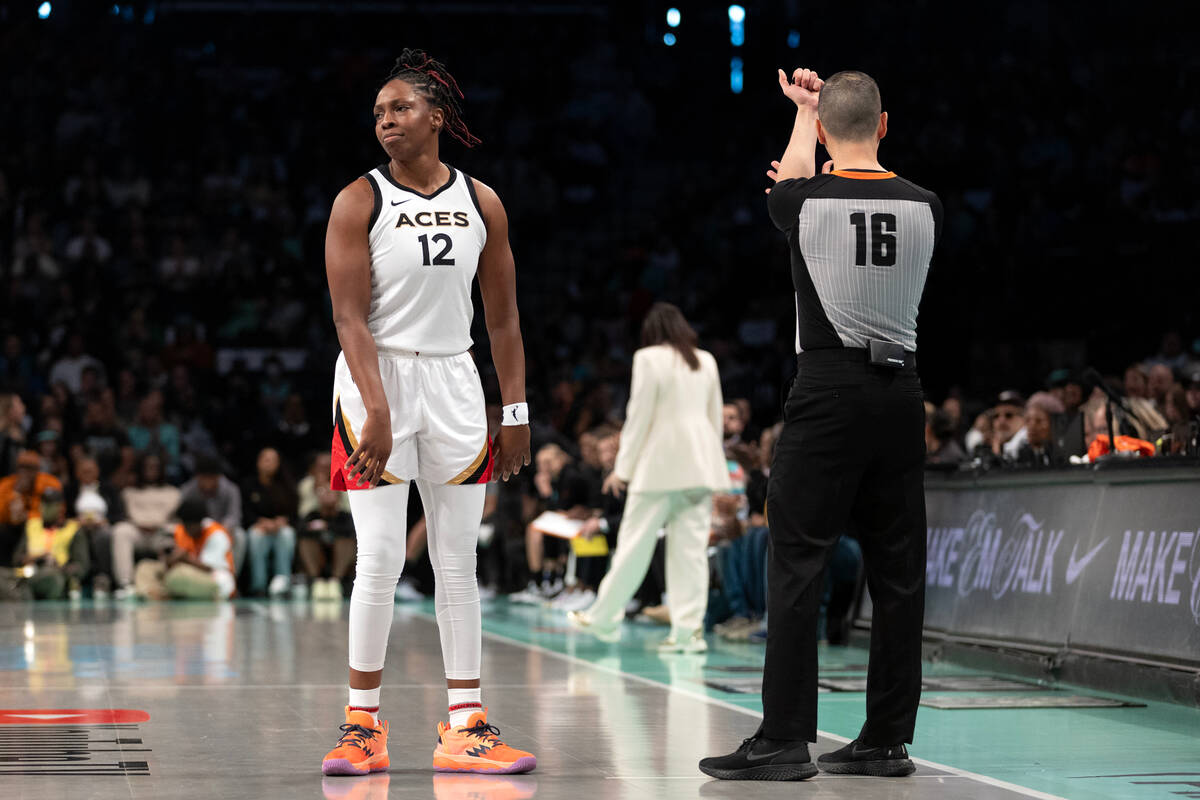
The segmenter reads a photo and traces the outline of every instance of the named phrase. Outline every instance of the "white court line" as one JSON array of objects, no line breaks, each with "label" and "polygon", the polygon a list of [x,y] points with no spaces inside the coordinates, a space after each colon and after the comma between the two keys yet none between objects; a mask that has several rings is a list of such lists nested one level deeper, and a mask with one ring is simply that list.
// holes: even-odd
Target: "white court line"
[{"label": "white court line", "polygon": [[[579,664],[626,679],[685,695],[694,699],[744,714],[756,718],[762,718],[762,713],[682,687],[665,683],[552,650],[539,645],[524,642],[517,639],[484,630],[483,637],[517,646],[574,664]],[[955,776],[968,778],[987,785],[1006,790],[1039,800],[1069,800],[1060,796],[1047,793],[955,767],[913,757],[915,763],[950,773]],[[843,744],[850,743],[851,739],[819,730],[817,735]],[[436,624],[436,616],[420,611],[411,614]]]}]

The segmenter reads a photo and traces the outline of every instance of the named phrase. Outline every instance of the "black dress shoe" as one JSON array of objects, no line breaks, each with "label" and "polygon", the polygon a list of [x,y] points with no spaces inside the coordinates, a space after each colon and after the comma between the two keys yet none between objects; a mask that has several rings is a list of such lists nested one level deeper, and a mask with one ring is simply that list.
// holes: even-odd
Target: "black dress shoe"
[{"label": "black dress shoe", "polygon": [[828,773],[892,777],[906,776],[915,772],[915,765],[909,757],[904,744],[885,747],[875,747],[864,745],[857,739],[835,751],[819,756],[817,762],[820,769]]},{"label": "black dress shoe", "polygon": [[699,762],[699,768],[705,775],[724,780],[761,780],[782,781],[809,779],[819,771],[810,758],[807,742],[791,740],[772,740],[757,735],[744,740],[737,750],[728,755],[706,758]]}]

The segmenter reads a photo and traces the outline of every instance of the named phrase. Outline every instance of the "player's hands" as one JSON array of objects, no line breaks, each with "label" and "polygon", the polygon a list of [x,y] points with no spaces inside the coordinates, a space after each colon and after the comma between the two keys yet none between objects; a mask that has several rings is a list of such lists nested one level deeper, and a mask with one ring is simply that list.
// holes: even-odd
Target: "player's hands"
[{"label": "player's hands", "polygon": [[389,415],[367,415],[357,446],[346,461],[347,478],[357,486],[365,484],[369,487],[375,487],[382,476],[391,453],[393,443]]},{"label": "player's hands", "polygon": [[[775,160],[771,162],[772,169],[770,169],[765,173],[772,183],[778,182],[778,175],[777,171],[780,167],[780,162]],[[827,174],[833,171],[834,165],[832,160],[827,160],[824,164],[821,170],[821,174]],[[765,189],[765,194],[770,194],[771,188],[769,187]]]},{"label": "player's hands", "polygon": [[528,425],[518,426],[501,426],[496,445],[494,475],[505,481],[519,473],[522,466],[528,466],[531,462],[530,445],[530,429]]},{"label": "player's hands", "polygon": [[782,92],[801,109],[808,108],[815,112],[816,110],[820,91],[823,86],[823,82],[818,76],[816,72],[808,69],[799,68],[795,70],[789,82],[786,74],[782,69],[778,69],[778,79]]},{"label": "player's hands", "polygon": [[625,491],[627,487],[627,482],[618,477],[615,472],[609,474],[604,480],[602,486],[602,493],[611,495],[619,498]]}]

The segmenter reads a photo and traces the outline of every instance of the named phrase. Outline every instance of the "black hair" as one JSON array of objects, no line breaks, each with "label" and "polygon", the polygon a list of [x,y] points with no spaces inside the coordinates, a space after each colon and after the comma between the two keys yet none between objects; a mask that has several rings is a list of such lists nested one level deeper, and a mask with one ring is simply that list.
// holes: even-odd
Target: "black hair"
[{"label": "black hair", "polygon": [[207,515],[207,504],[201,498],[190,496],[183,499],[175,511],[175,515],[184,525],[196,524],[200,523]]},{"label": "black hair", "polygon": [[222,473],[220,458],[214,453],[210,453],[206,452],[199,455],[196,459],[194,475],[218,475]]},{"label": "black hair", "polygon": [[405,48],[397,59],[383,86],[393,80],[400,80],[409,84],[432,105],[443,110],[445,117],[445,126],[450,135],[470,149],[482,141],[470,132],[462,117],[461,100],[464,96],[456,81],[443,64],[422,50]]}]

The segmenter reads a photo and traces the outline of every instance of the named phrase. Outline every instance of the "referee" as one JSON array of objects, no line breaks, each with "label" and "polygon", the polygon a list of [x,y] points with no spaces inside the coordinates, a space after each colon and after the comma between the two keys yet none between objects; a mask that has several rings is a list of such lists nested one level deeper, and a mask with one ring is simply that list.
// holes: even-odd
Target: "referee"
[{"label": "referee", "polygon": [[[730,755],[703,759],[699,769],[717,779],[796,780],[827,772],[888,776],[910,775],[915,769],[904,744],[912,742],[920,690],[925,567],[926,517],[923,481],[924,408],[915,359],[918,306],[943,218],[938,197],[880,167],[876,153],[888,127],[876,83],[862,72],[839,72],[823,83],[813,71],[800,69],[789,79],[779,71],[780,89],[798,106],[793,130],[784,157],[768,175],[777,181],[767,200],[771,219],[788,238],[795,295],[798,372],[785,405],[783,431],[774,452],[767,502],[771,546],[768,566],[769,620],[763,691],[764,719],[757,732]],[[813,764],[807,748],[817,735],[817,623],[828,556],[839,535],[853,530],[861,544],[873,607],[865,722],[857,739]],[[824,144],[833,160],[815,176],[815,145]]]}]

